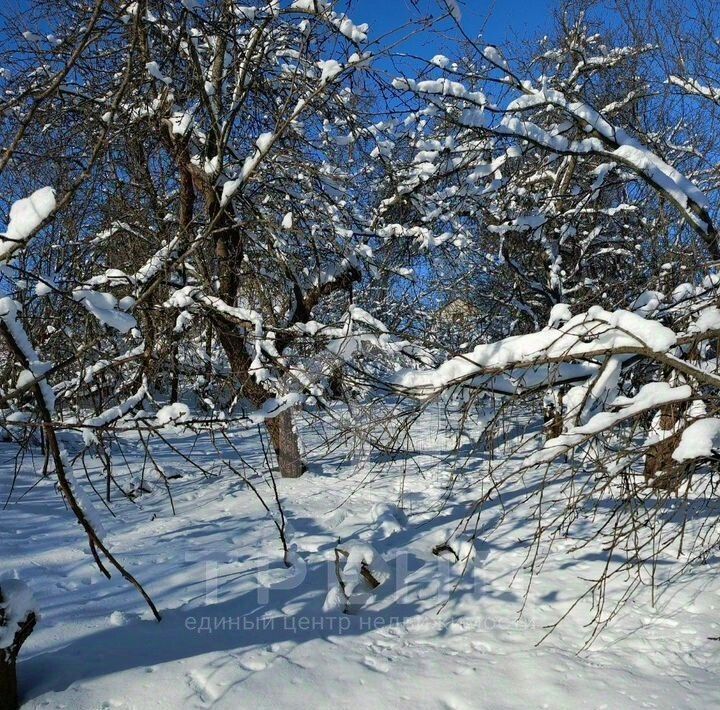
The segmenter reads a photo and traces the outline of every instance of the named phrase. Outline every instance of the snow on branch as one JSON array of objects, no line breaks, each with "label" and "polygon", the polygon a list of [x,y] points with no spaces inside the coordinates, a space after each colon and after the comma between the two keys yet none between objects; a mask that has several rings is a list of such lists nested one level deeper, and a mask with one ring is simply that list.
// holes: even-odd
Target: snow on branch
[{"label": "snow on branch", "polygon": [[18,251],[22,249],[56,208],[55,193],[52,187],[43,187],[28,197],[17,201],[11,207],[7,229],[0,237],[0,263],[7,261]]},{"label": "snow on branch", "polygon": [[[395,88],[411,91],[426,98],[432,105],[442,110],[453,123],[486,135],[520,139],[550,152],[565,155],[598,155],[625,166],[676,205],[685,221],[702,236],[713,257],[720,258],[720,246],[717,240],[717,231],[709,214],[710,205],[706,196],[695,183],[622,127],[612,123],[599,111],[576,95],[569,95],[560,81],[555,87],[546,76],[541,87],[536,87],[532,81],[519,78],[510,69],[508,64],[496,48],[488,46],[483,55],[493,69],[500,69],[504,74],[499,83],[519,93],[502,107],[494,105],[483,92],[467,88],[463,82],[445,77],[416,81],[405,77],[394,80]],[[565,135],[568,127],[559,122],[546,128],[538,121],[549,107],[563,112],[587,137],[572,138]],[[713,90],[693,85],[697,93],[702,90],[705,95],[714,95]],[[500,121],[492,121],[489,117],[499,115]],[[466,107],[462,112],[456,110],[458,104]]]},{"label": "snow on branch", "polygon": [[[536,386],[542,383],[552,384],[553,374],[549,368],[541,377],[537,368],[543,365],[589,360],[604,355],[647,353],[665,353],[677,343],[677,334],[658,322],[645,319],[638,315],[624,310],[609,312],[599,307],[593,307],[585,313],[575,316],[560,328],[549,328],[533,333],[510,337],[498,342],[478,345],[472,352],[452,358],[436,369],[427,371],[405,369],[388,375],[388,381],[394,389],[416,396],[428,396],[477,377],[507,374],[515,381],[520,389],[531,383]],[[582,377],[582,373],[571,369],[566,376],[572,380]]]},{"label": "snow on branch", "polygon": [[669,83],[678,87],[688,94],[706,98],[716,103],[720,103],[720,88],[712,87],[702,84],[696,80],[691,78],[686,79],[671,74],[668,78]]},{"label": "snow on branch", "polygon": [[634,397],[617,397],[608,403],[607,407],[617,411],[606,411],[596,414],[584,425],[572,427],[559,436],[548,440],[542,450],[533,454],[526,460],[525,465],[530,466],[550,462],[598,434],[611,430],[623,421],[643,413],[656,410],[664,405],[686,402],[692,398],[694,390],[688,385],[673,386],[666,382],[652,382],[643,386]]}]

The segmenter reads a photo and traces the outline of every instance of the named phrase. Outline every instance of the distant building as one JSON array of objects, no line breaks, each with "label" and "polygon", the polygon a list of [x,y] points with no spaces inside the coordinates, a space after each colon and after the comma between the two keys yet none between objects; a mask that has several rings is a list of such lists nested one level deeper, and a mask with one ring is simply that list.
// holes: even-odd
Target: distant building
[{"label": "distant building", "polygon": [[477,308],[470,302],[462,298],[456,298],[442,306],[438,311],[439,321],[444,324],[455,324],[464,323],[474,319],[478,316]]}]

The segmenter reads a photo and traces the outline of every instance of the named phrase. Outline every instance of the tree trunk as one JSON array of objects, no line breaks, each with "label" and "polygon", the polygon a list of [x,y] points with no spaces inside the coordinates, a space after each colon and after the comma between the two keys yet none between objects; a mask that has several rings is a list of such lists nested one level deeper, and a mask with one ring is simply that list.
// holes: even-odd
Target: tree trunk
[{"label": "tree trunk", "polygon": [[[677,462],[671,456],[681,440],[682,431],[677,431],[656,443],[649,446],[645,457],[644,476],[646,484],[656,490],[664,490],[677,492],[681,483],[691,468],[688,462]],[[662,406],[659,425],[662,430],[669,432],[675,428],[681,416],[680,407],[675,404]]]},{"label": "tree trunk", "polygon": [[[176,159],[180,173],[181,197],[179,220],[182,228],[188,231],[193,218],[196,188],[200,190],[205,202],[206,213],[210,221],[216,223],[215,259],[218,263],[219,296],[228,303],[234,303],[239,287],[239,266],[243,259],[243,247],[241,231],[236,222],[231,203],[223,206],[218,187],[209,180],[206,173],[194,166],[186,143],[177,151],[173,134],[164,134]],[[273,395],[256,381],[250,370],[251,363],[246,351],[246,338],[237,332],[236,326],[232,321],[218,314],[211,315],[206,344],[206,352],[211,355],[212,333],[213,327],[217,332],[217,337],[225,352],[234,375],[239,381],[242,393],[255,407],[260,407]],[[294,427],[291,410],[286,410],[276,417],[266,420],[266,425],[282,477],[296,478],[302,475],[306,469],[302,461],[298,435]],[[359,278],[359,272],[353,270],[348,272],[352,279]],[[309,316],[310,309],[303,303]],[[343,283],[343,279],[337,279],[336,283]],[[211,372],[210,362],[207,369]]]},{"label": "tree trunk", "polygon": [[16,671],[16,658],[11,654],[10,649],[2,649],[0,652],[0,710],[17,710],[19,705],[18,700],[18,695]]},{"label": "tree trunk", "polygon": [[273,446],[281,476],[285,478],[299,478],[307,469],[303,463],[300,451],[298,435],[294,428],[291,410],[285,410],[274,418],[266,420],[266,426]]},{"label": "tree trunk", "polygon": [[174,340],[171,350],[171,361],[172,365],[171,382],[171,393],[170,395],[171,403],[175,403],[179,401],[179,373],[178,350],[178,344],[177,340]]},{"label": "tree trunk", "polygon": [[[245,337],[234,331],[233,324],[217,320],[214,324],[217,336],[225,352],[234,375],[239,380],[242,394],[254,407],[259,408],[269,399],[273,397],[250,373],[251,362],[246,350]],[[281,476],[287,478],[298,478],[305,472],[306,468],[302,460],[298,435],[293,423],[292,411],[288,409],[265,422]]]},{"label": "tree trunk", "polygon": [[544,434],[548,440],[558,437],[563,433],[564,421],[563,407],[564,391],[563,385],[558,388],[551,388],[546,395],[543,404]]},{"label": "tree trunk", "polygon": [[[24,620],[19,624],[13,640],[9,647],[0,649],[0,710],[15,710],[19,707],[18,696],[18,689],[16,667],[16,661],[23,643],[32,632],[36,623],[36,616],[34,612],[30,612]],[[4,625],[8,622],[4,615],[4,611],[0,607],[0,625]],[[0,603],[3,599],[1,589],[0,591]]]}]

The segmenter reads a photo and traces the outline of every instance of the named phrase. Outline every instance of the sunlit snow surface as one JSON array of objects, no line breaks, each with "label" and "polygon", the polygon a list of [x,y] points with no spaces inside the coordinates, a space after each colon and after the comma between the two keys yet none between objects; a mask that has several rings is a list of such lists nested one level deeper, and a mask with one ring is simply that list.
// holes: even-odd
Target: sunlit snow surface
[{"label": "sunlit snow surface", "polygon": [[[172,511],[165,485],[148,470],[144,484],[151,491],[130,502],[113,491],[115,519],[94,499],[114,552],[143,583],[161,609],[164,621],[155,623],[135,591],[116,575],[108,582],[94,566],[81,531],[48,479],[29,490],[42,459],[25,456],[19,481],[0,517],[2,576],[23,579],[34,593],[43,618],[22,652],[19,670],[24,707],[89,709],[108,708],[490,708],[711,707],[720,701],[719,641],[718,582],[715,560],[678,582],[652,609],[649,595],[641,593],[587,651],[578,654],[588,634],[589,608],[583,604],[538,648],[546,624],[554,622],[600,572],[605,558],[596,546],[572,553],[573,539],[558,545],[531,589],[521,613],[528,577],[514,574],[525,558],[533,530],[529,509],[521,507],[493,534],[503,506],[520,499],[538,483],[528,474],[525,490],[514,490],[486,505],[466,571],[449,556],[435,557],[431,549],[450,536],[479,492],[476,473],[487,470],[487,458],[464,439],[465,453],[455,470],[443,455],[451,442],[438,417],[428,414],[415,428],[416,455],[391,462],[319,449],[318,438],[307,429],[304,435],[312,470],[300,479],[277,481],[289,524],[291,569],[285,567],[275,525],[249,489],[224,463],[225,458],[252,480],[272,508],[272,490],[251,467],[263,472],[264,456],[255,431],[231,438],[232,446],[169,427],[163,434],[210,478],[155,439],[152,453],[167,475],[176,515]],[[391,576],[350,615],[327,600],[337,583],[334,549],[338,542],[368,545],[382,556]],[[144,457],[140,442],[129,435],[116,462],[117,484],[130,489],[129,467],[138,472]],[[6,501],[16,449],[1,445],[0,493]],[[104,492],[103,473],[91,471],[94,487]],[[510,466],[524,459],[521,451],[511,455]]]}]

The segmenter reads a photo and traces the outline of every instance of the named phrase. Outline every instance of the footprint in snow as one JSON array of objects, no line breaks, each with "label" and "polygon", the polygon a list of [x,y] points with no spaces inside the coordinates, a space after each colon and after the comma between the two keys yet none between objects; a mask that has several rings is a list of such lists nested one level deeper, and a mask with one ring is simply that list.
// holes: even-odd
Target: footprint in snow
[{"label": "footprint in snow", "polygon": [[187,676],[190,687],[200,698],[203,702],[207,703],[215,701],[218,697],[218,694],[208,680],[200,670],[192,670]]},{"label": "footprint in snow", "polygon": [[490,645],[484,642],[474,641],[470,643],[473,649],[474,650],[483,653],[490,653],[492,649]]},{"label": "footprint in snow", "polygon": [[258,657],[244,657],[239,660],[240,665],[245,669],[252,672],[257,672],[265,670],[268,666],[268,662],[262,658]]},{"label": "footprint in snow", "polygon": [[323,516],[323,522],[329,529],[333,530],[345,522],[349,515],[349,513],[342,509],[337,509],[339,510],[332,511]]},{"label": "footprint in snow", "polygon": [[467,666],[457,665],[454,671],[455,675],[470,675],[475,672],[475,668],[471,666]]},{"label": "footprint in snow", "polygon": [[387,673],[390,669],[389,664],[382,660],[374,657],[369,656],[365,656],[363,660],[363,664],[370,669],[380,673]]}]

